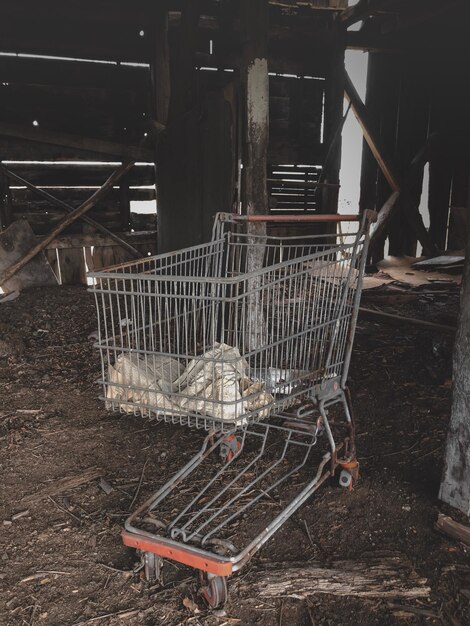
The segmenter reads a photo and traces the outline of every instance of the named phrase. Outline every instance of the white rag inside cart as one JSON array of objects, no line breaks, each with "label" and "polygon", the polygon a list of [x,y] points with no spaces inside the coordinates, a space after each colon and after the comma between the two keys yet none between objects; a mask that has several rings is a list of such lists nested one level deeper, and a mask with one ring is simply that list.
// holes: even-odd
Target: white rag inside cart
[{"label": "white rag inside cart", "polygon": [[126,412],[140,411],[144,415],[149,414],[149,409],[158,415],[198,414],[214,418],[226,422],[242,425],[246,420],[246,414],[256,412],[258,419],[267,417],[274,397],[265,390],[264,383],[254,381],[248,377],[249,366],[236,347],[216,343],[211,350],[190,360],[185,368],[179,360],[166,356],[143,356],[131,352],[118,355],[114,365],[109,365],[107,391],[106,395],[109,406],[119,405],[120,409]]}]

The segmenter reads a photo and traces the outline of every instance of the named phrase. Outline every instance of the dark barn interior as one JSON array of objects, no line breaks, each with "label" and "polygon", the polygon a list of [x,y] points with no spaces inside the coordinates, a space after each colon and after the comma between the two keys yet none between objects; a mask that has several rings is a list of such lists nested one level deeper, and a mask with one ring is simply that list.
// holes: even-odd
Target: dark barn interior
[{"label": "dark barn interior", "polygon": [[[468,111],[470,5],[467,0],[109,0],[56,1],[3,0],[0,10],[0,433],[2,484],[0,543],[0,624],[65,626],[79,624],[211,625],[252,624],[444,624],[463,626],[470,623],[470,418],[469,414],[470,282],[468,223],[470,167],[470,117]],[[135,567],[135,552],[121,545],[120,530],[127,515],[196,453],[203,439],[201,433],[106,410],[95,385],[100,370],[90,272],[210,241],[215,213],[273,218],[266,228],[254,222],[248,234],[282,236],[336,235],[336,225],[301,221],[319,215],[348,217],[338,201],[350,164],[342,155],[343,129],[352,116],[363,134],[354,160],[361,163],[358,197],[348,214],[378,213],[370,239],[349,382],[355,408],[357,453],[362,475],[350,492],[329,484],[299,509],[230,584],[230,597],[223,609],[208,610],[188,567],[170,561],[161,581],[149,584]],[[368,56],[365,99],[345,64],[351,50]],[[283,506],[282,497],[268,497],[273,511]]]}]

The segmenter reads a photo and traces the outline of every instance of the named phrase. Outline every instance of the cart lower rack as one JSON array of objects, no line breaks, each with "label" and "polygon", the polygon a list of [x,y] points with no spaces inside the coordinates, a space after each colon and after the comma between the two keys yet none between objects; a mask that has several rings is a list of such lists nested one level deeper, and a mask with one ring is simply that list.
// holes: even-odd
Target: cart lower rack
[{"label": "cart lower rack", "polygon": [[[346,238],[335,233],[281,238],[243,232],[248,221],[280,221],[277,217],[217,215],[211,243],[92,273],[99,321],[98,347],[101,353],[103,397],[110,409],[208,430],[199,453],[127,519],[122,541],[140,551],[146,578],[158,579],[162,557],[199,569],[204,579],[202,594],[212,608],[224,603],[227,596],[226,577],[239,570],[304,502],[340,467],[340,484],[348,487],[357,475],[352,414],[346,383],[368,245],[371,214],[363,215],[358,232]],[[310,216],[302,221],[352,221],[352,216]]]}]

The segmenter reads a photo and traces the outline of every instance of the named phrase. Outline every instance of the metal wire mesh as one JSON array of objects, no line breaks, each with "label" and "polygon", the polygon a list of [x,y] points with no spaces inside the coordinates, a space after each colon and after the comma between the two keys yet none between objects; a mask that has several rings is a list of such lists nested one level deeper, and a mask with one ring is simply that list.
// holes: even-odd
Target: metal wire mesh
[{"label": "metal wire mesh", "polygon": [[[362,252],[366,236],[362,228],[348,244],[335,235],[287,238],[257,237],[237,231],[237,227],[218,224],[212,242],[92,273],[99,326],[98,347],[101,353],[103,397],[112,410],[137,413],[159,420],[224,432],[259,421],[291,405],[300,396],[316,397],[338,387],[345,378],[353,330],[351,323],[357,312],[358,300],[356,296],[363,270]],[[255,270],[250,260],[254,251],[262,261]]]}]

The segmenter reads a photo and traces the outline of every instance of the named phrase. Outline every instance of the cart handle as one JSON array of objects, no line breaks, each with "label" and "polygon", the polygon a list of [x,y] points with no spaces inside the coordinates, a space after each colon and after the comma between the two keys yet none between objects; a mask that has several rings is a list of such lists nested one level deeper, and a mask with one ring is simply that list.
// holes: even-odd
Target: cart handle
[{"label": "cart handle", "polygon": [[334,214],[300,215],[241,215],[226,213],[218,213],[219,221],[229,221],[258,222],[307,222],[360,222],[364,220],[371,223],[377,220],[377,211],[366,210],[363,214],[350,214],[346,215]]}]

